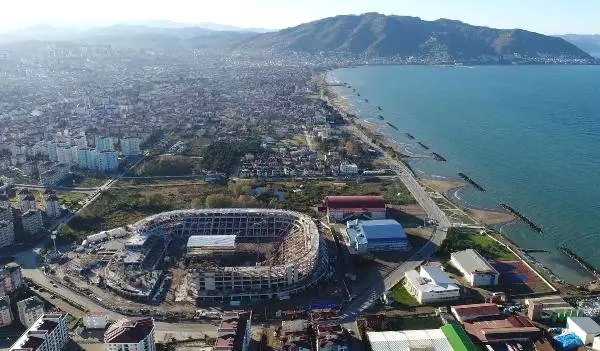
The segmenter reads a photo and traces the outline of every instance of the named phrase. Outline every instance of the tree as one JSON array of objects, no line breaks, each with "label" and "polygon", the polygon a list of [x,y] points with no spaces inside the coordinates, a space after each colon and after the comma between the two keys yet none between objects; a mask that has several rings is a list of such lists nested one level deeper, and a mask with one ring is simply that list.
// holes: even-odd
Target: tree
[{"label": "tree", "polygon": [[206,197],[205,202],[205,207],[208,208],[231,208],[233,204],[233,200],[232,199],[229,195],[221,194],[211,194]]}]

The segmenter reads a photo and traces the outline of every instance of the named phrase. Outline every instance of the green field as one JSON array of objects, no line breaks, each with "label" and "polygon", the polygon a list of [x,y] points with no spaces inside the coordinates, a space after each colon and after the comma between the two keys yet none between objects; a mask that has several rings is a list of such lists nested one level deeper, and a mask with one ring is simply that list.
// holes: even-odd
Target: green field
[{"label": "green field", "polygon": [[490,260],[507,261],[519,259],[505,247],[488,236],[479,234],[478,230],[465,228],[451,228],[448,233],[438,252],[441,256],[448,256],[451,252],[461,251],[470,248],[477,250],[481,255]]},{"label": "green field", "polygon": [[392,295],[396,303],[398,303],[406,306],[413,307],[419,306],[419,304],[415,298],[408,292],[402,283],[398,283],[392,290]]}]

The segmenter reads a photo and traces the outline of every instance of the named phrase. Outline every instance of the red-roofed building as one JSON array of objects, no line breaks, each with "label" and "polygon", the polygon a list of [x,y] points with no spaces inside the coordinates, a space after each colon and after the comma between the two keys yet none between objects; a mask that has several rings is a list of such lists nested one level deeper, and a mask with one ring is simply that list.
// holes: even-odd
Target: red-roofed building
[{"label": "red-roofed building", "polygon": [[156,349],[154,333],[154,322],[152,318],[144,318],[135,320],[125,319],[121,319],[108,328],[104,335],[104,343],[105,341],[107,351],[116,351],[120,350],[137,351],[155,351]]},{"label": "red-roofed building", "polygon": [[463,325],[468,334],[476,338],[484,344],[503,343],[516,341],[521,342],[534,342],[542,338],[542,333],[528,318],[517,315],[503,315],[497,305],[493,304],[476,304],[470,305],[451,306],[451,310],[454,315]]},{"label": "red-roofed building", "polygon": [[344,222],[351,219],[361,218],[370,219],[386,219],[386,205],[383,196],[370,195],[368,196],[326,196],[324,200],[324,204],[327,210],[329,221],[334,222]]},{"label": "red-roofed building", "polygon": [[218,336],[215,342],[214,351],[247,351],[251,338],[251,311],[229,311],[223,313],[221,323],[218,330]]}]

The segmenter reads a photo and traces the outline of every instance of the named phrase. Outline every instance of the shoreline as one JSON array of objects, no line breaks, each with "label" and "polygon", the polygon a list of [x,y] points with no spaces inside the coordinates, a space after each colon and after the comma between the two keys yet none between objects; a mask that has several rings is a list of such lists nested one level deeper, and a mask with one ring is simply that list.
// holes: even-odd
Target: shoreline
[{"label": "shoreline", "polygon": [[[430,187],[442,195],[449,201],[461,209],[484,228],[492,229],[504,245],[508,246],[519,252],[518,256],[524,262],[536,267],[535,272],[542,275],[554,284],[560,284],[561,289],[571,293],[575,285],[567,283],[558,275],[539,261],[527,254],[524,250],[501,231],[504,227],[518,221],[517,217],[501,210],[497,211],[492,211],[471,206],[454,198],[454,193],[464,187],[467,183],[456,184],[452,181],[447,180],[448,184],[444,184],[445,181],[436,181],[439,188],[443,191]],[[351,112],[349,99],[327,84],[334,83],[330,75],[331,70],[322,74],[323,88],[327,96],[332,98],[326,100],[336,110],[345,115],[350,123],[363,132],[368,131],[364,124],[368,123],[372,128],[378,124],[367,121]],[[384,149],[392,150],[392,158],[404,163],[420,183],[433,181],[418,175],[406,159],[412,157],[406,153],[398,152],[393,146],[400,143],[389,137],[383,137],[372,133],[364,133]],[[580,285],[587,286],[594,282],[589,280]]]}]

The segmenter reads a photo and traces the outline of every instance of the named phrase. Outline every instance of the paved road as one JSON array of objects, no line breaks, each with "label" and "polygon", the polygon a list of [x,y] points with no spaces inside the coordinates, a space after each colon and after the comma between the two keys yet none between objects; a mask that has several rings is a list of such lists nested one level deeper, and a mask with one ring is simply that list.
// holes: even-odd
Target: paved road
[{"label": "paved road", "polygon": [[352,300],[348,305],[343,312],[342,317],[344,321],[353,321],[364,311],[375,304],[385,291],[389,290],[403,278],[405,272],[414,269],[420,265],[426,260],[429,259],[445,238],[447,231],[451,224],[445,214],[429,196],[416,180],[411,170],[402,163],[395,160],[387,153],[372,141],[363,133],[353,125],[349,127],[352,132],[368,145],[386,156],[389,165],[399,177],[416,200],[426,212],[429,218],[437,222],[437,225],[430,240],[424,245],[406,261],[392,271],[378,284],[371,285],[367,290]]}]

